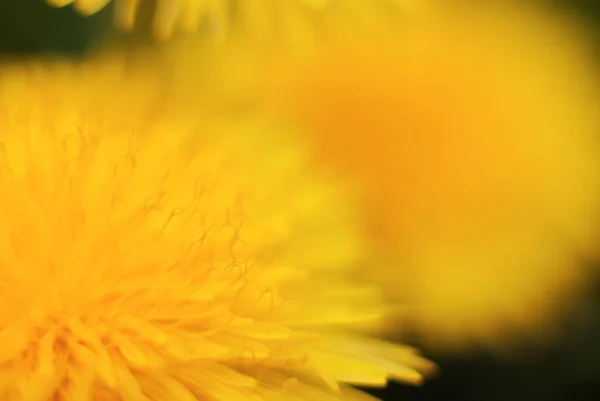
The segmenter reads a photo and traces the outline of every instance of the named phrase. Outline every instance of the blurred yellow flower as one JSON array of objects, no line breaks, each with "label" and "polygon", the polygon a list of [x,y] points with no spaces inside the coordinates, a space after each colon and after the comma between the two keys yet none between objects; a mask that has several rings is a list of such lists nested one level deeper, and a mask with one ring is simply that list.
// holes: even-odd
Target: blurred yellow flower
[{"label": "blurred yellow flower", "polygon": [[267,70],[265,81],[272,85],[269,99],[279,110],[312,130],[320,157],[359,180],[364,187],[371,234],[378,254],[391,268],[379,273],[392,298],[411,302],[415,313],[410,319],[439,346],[461,346],[475,341],[497,345],[510,330],[531,331],[534,337],[550,329],[545,323],[576,299],[585,286],[584,262],[597,251],[600,201],[600,100],[598,82],[586,50],[585,36],[570,23],[537,6],[503,2],[441,2],[404,25],[400,34],[352,42],[344,46],[330,46],[311,59]]},{"label": "blurred yellow flower", "polygon": [[[204,20],[209,18],[216,23],[221,23],[230,10],[227,1],[223,0],[157,0],[154,4],[153,30],[157,38],[164,39],[171,37],[176,27],[189,31],[196,31]],[[131,31],[135,25],[139,8],[150,3],[140,0],[115,0],[114,9],[115,24],[124,31]],[[76,10],[83,15],[92,15],[105,7],[112,0],[46,0],[50,5],[57,7],[62,7],[73,4]]]},{"label": "blurred yellow flower", "polygon": [[371,339],[360,333],[376,323],[384,309],[377,290],[355,280],[355,267],[362,263],[364,246],[353,205],[339,181],[310,166],[305,148],[276,124],[252,115],[225,122],[201,114],[181,115],[167,87],[152,68],[137,68],[115,56],[75,65],[60,63],[3,65],[0,69],[0,232],[0,384],[0,398],[15,400],[216,400],[361,400],[365,397],[348,385],[384,386],[389,378],[418,384],[429,364],[409,349]]},{"label": "blurred yellow flower", "polygon": [[[191,32],[197,31],[202,27],[211,38],[220,42],[236,32],[264,41],[286,42],[299,46],[314,43],[324,31],[330,31],[340,25],[353,24],[358,31],[372,25],[380,24],[385,15],[405,9],[410,0],[379,0],[375,1],[351,0],[168,0],[157,0],[150,2],[143,0],[115,0],[114,5],[115,24],[122,30],[127,32],[132,30],[138,19],[139,10],[143,7],[153,6],[152,28],[157,39],[164,40],[171,38],[176,31]],[[84,15],[94,14],[106,6],[112,0],[45,0],[54,7],[62,7],[72,4],[78,12]]]},{"label": "blurred yellow flower", "polygon": [[[154,6],[153,30],[156,37],[163,40],[170,38],[178,28],[186,32],[195,32],[203,25],[214,37],[222,39],[229,35],[231,30],[242,30],[246,34],[264,39],[275,40],[284,40],[299,43],[314,41],[318,30],[324,29],[319,18],[326,14],[331,20],[329,25],[336,25],[336,21],[372,23],[380,22],[382,15],[403,7],[409,0],[379,0],[374,2],[359,0],[183,0],[156,0]],[[139,0],[115,0],[115,23],[121,30],[130,31],[134,27],[140,7],[149,5],[149,1]],[[76,10],[84,15],[94,14],[107,5],[112,0],[46,0],[50,4],[59,8],[73,3]],[[379,14],[380,18],[374,18],[374,14]]]}]

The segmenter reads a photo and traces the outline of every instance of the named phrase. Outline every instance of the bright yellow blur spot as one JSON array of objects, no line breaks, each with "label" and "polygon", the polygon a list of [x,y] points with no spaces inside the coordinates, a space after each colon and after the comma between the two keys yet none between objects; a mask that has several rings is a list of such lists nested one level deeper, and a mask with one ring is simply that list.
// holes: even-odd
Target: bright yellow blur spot
[{"label": "bright yellow blur spot", "polygon": [[391,297],[409,304],[410,320],[437,345],[464,345],[476,341],[497,344],[509,330],[544,334],[552,327],[544,323],[566,308],[583,290],[587,276],[582,262],[593,255],[597,249],[600,196],[599,90],[582,32],[546,10],[507,2],[434,4],[424,13],[412,16],[401,28],[336,46],[324,46],[322,52],[297,63],[286,60],[269,72],[270,98],[276,109],[312,130],[320,157],[363,184],[367,218],[377,259],[390,267],[376,272]]}]

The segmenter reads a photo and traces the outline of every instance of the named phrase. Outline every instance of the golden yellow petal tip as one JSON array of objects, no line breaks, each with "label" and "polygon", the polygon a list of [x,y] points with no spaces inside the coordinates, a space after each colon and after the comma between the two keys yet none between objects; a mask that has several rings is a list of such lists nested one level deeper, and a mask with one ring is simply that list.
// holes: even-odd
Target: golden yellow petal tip
[{"label": "golden yellow petal tip", "polygon": [[76,0],[46,0],[48,4],[54,7],[58,7],[59,8],[64,7],[73,3]]}]

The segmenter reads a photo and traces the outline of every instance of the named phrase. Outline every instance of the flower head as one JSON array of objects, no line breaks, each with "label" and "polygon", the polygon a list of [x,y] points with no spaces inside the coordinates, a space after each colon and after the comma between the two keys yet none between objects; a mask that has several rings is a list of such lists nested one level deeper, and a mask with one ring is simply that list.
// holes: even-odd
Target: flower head
[{"label": "flower head", "polygon": [[391,268],[380,276],[388,284],[391,298],[410,300],[416,311],[414,319],[437,345],[469,345],[472,340],[496,343],[509,328],[525,331],[540,327],[579,295],[586,281],[582,260],[595,255],[599,241],[597,229],[600,205],[599,87],[585,49],[586,39],[568,23],[537,7],[503,2],[453,2],[451,6],[442,1],[401,27],[400,34],[331,47],[300,65],[268,70],[268,82],[274,84],[269,96],[284,113],[311,129],[322,159],[343,170],[363,184],[373,243]]},{"label": "flower head", "polygon": [[321,400],[352,399],[359,394],[347,384],[384,385],[389,377],[419,383],[420,369],[428,366],[410,350],[363,337],[360,330],[376,322],[382,306],[376,291],[354,280],[354,268],[361,263],[364,247],[352,205],[338,181],[310,168],[304,148],[275,125],[253,117],[227,123],[198,114],[182,115],[172,105],[168,90],[151,69],[141,70],[112,57],[75,66],[61,63],[4,65],[0,69],[0,278],[0,384],[0,398],[18,400],[207,400]]}]

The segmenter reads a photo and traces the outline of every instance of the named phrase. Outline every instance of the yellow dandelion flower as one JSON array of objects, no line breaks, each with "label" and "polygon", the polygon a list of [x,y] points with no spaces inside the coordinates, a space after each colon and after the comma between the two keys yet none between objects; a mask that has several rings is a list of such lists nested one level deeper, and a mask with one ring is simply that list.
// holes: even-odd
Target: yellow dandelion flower
[{"label": "yellow dandelion flower", "polygon": [[267,70],[269,83],[274,83],[270,95],[280,110],[313,130],[320,156],[357,179],[364,187],[373,242],[392,269],[381,273],[391,297],[413,302],[417,326],[430,336],[433,344],[459,346],[478,341],[497,345],[512,329],[539,334],[548,332],[546,321],[565,309],[585,289],[586,276],[583,262],[597,251],[600,199],[599,86],[586,47],[586,37],[571,24],[536,6],[497,1],[459,7],[459,2],[441,6],[410,20],[399,36],[354,42],[348,46],[332,47],[301,65]]},{"label": "yellow dandelion flower", "polygon": [[172,105],[167,88],[150,69],[143,71],[114,58],[74,65],[60,63],[3,65],[0,69],[0,278],[0,398],[15,400],[204,400],[227,401],[364,399],[349,384],[383,386],[389,378],[418,383],[429,364],[415,355],[414,350],[377,341],[359,333],[376,321],[382,309],[377,291],[355,281],[353,270],[362,260],[363,243],[351,202],[337,180],[312,169],[301,145],[274,125],[254,116],[233,123],[180,114]]},{"label": "yellow dandelion flower", "polygon": [[[360,0],[246,0],[156,0],[154,6],[153,28],[155,36],[160,39],[169,39],[177,28],[187,32],[195,32],[204,24],[217,38],[224,38],[235,24],[246,32],[264,38],[268,37],[279,39],[283,33],[286,38],[295,42],[303,42],[311,39],[318,27],[319,16],[325,14],[336,15],[340,18],[363,22],[372,21],[374,13],[381,14],[404,4],[406,0],[380,0],[373,3]],[[150,3],[142,0],[116,0],[115,5],[115,24],[124,31],[131,31],[135,24],[139,8]],[[46,0],[52,6],[61,7],[73,4],[76,10],[84,15],[94,14],[107,5],[112,0]]]}]

